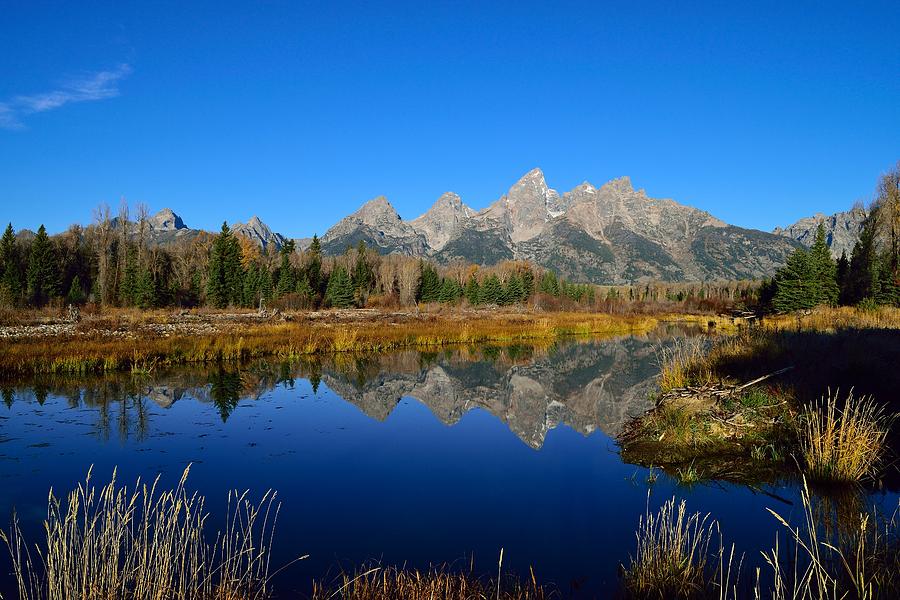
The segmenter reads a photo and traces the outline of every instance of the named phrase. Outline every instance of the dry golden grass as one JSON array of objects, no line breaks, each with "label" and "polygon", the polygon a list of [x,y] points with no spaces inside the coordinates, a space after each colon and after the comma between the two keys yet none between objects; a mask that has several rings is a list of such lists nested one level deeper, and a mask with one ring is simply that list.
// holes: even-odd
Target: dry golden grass
[{"label": "dry golden grass", "polygon": [[[652,513],[648,510],[639,522],[637,534],[637,549],[624,573],[625,590],[629,597],[640,598],[692,598],[704,595],[718,577],[723,556],[720,537],[720,564],[716,567],[711,560],[710,545],[719,532],[718,523],[708,515],[688,514],[685,501],[677,502],[674,497],[662,504],[658,512]],[[722,576],[730,580],[730,568],[727,573]]]},{"label": "dry golden grass", "polygon": [[657,354],[657,359],[660,370],[659,385],[663,392],[694,385],[708,383],[713,377],[707,361],[709,344],[703,339],[695,337],[677,338],[671,346],[660,348]]},{"label": "dry golden grass", "polygon": [[822,331],[831,331],[850,328],[857,329],[900,329],[900,308],[884,306],[873,310],[865,310],[855,307],[841,306],[843,307],[819,307],[813,310],[769,317],[763,320],[763,325],[768,328],[779,330],[786,329],[800,329]]},{"label": "dry golden grass", "polygon": [[78,374],[132,369],[145,370],[153,367],[189,363],[234,362],[268,356],[289,360],[308,355],[338,352],[368,352],[407,348],[437,347],[451,344],[553,340],[558,337],[575,335],[592,336],[648,331],[659,323],[655,318],[643,316],[618,317],[604,314],[556,313],[537,316],[528,314],[496,315],[424,315],[395,321],[385,318],[339,322],[308,320],[303,321],[218,323],[212,332],[160,334],[138,328],[128,335],[111,335],[109,331],[98,329],[86,334],[6,339],[0,351],[0,372],[9,375],[35,373],[59,373]]},{"label": "dry golden grass", "polygon": [[336,581],[326,586],[316,583],[311,598],[315,600],[339,599],[344,600],[544,600],[558,596],[538,584],[532,570],[530,580],[524,581],[509,576],[496,579],[475,577],[470,573],[460,572],[447,568],[433,568],[426,571],[376,566],[353,574],[344,574]]},{"label": "dry golden grass", "polygon": [[882,407],[870,397],[855,398],[852,391],[842,403],[837,392],[829,393],[818,401],[811,404],[801,417],[798,428],[798,441],[805,471],[810,479],[823,482],[852,482],[876,475],[878,467],[884,456],[891,419]]},{"label": "dry golden grass", "polygon": [[111,482],[98,490],[91,481],[90,471],[85,482],[68,495],[65,506],[50,492],[44,543],[37,546],[37,555],[33,557],[15,521],[9,534],[0,532],[0,537],[8,546],[21,600],[117,599],[122,600],[198,599],[203,600],[255,600],[268,597],[270,549],[279,507],[272,492],[266,493],[258,503],[253,503],[246,492],[229,494],[225,528],[210,543],[204,531],[208,517],[204,497],[186,490],[187,468],[174,490],[157,490],[158,478],[149,486],[138,481],[133,490],[117,485],[114,472]]},{"label": "dry golden grass", "polygon": [[900,555],[898,551],[898,533],[900,529],[897,512],[882,523],[877,523],[878,515],[859,513],[852,532],[838,540],[823,533],[805,479],[801,491],[803,511],[803,524],[795,526],[773,510],[768,510],[786,530],[788,540],[793,549],[786,560],[782,558],[778,539],[772,549],[762,554],[769,571],[770,588],[763,591],[758,571],[754,598],[770,598],[774,600],[865,600],[892,599],[900,597]]}]

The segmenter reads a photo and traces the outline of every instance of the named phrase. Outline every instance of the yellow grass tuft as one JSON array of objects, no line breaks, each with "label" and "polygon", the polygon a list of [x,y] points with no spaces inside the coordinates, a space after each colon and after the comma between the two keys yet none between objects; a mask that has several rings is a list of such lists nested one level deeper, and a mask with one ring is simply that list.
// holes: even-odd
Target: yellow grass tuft
[{"label": "yellow grass tuft", "polygon": [[37,545],[37,555],[33,558],[15,520],[9,533],[0,532],[0,538],[9,548],[20,600],[63,600],[73,598],[94,598],[130,600],[189,599],[214,600],[260,600],[269,596],[268,588],[270,549],[279,508],[273,492],[267,492],[258,503],[252,503],[247,492],[229,492],[225,527],[210,543],[205,532],[208,515],[204,497],[185,489],[189,466],[174,489],[158,491],[158,478],[149,486],[138,481],[133,489],[117,485],[115,471],[110,482],[98,490],[91,480],[90,470],[85,482],[68,494],[65,506],[50,491],[44,545]]},{"label": "yellow grass tuft", "polygon": [[631,598],[687,598],[699,593],[709,585],[709,548],[714,535],[718,533],[718,523],[706,515],[702,516],[698,513],[688,514],[685,501],[677,503],[674,497],[664,503],[657,513],[648,512],[640,519],[637,534],[637,550],[624,574],[625,590]]},{"label": "yellow grass tuft", "polygon": [[798,434],[800,451],[807,475],[812,479],[825,482],[854,482],[869,476],[874,476],[886,449],[886,440],[891,420],[882,407],[870,397],[855,398],[852,391],[840,407],[838,392],[830,393],[807,408],[800,421]]}]

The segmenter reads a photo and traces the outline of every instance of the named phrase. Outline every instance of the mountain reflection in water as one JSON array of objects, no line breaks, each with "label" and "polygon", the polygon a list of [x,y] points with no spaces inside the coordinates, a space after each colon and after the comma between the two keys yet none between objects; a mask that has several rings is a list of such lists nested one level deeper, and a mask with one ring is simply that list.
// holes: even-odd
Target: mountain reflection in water
[{"label": "mountain reflection in water", "polygon": [[221,366],[89,378],[51,377],[0,388],[4,403],[9,407],[18,398],[43,404],[49,394],[67,399],[71,407],[97,408],[97,431],[103,438],[144,439],[152,425],[146,401],[165,409],[188,400],[213,404],[224,423],[244,400],[254,400],[277,386],[293,387],[295,379],[309,380],[315,392],[323,382],[333,392],[375,420],[384,421],[404,397],[413,397],[427,407],[444,424],[453,425],[470,409],[483,408],[506,424],[512,432],[533,449],[542,447],[547,432],[563,423],[586,436],[598,429],[614,438],[628,419],[648,409],[658,370],[657,352],[677,337],[696,333],[696,329],[668,326],[648,335],[619,337],[593,341],[563,340],[548,346],[523,345],[452,347],[431,352],[409,350],[382,354],[341,354],[290,363],[259,361],[241,366]]}]

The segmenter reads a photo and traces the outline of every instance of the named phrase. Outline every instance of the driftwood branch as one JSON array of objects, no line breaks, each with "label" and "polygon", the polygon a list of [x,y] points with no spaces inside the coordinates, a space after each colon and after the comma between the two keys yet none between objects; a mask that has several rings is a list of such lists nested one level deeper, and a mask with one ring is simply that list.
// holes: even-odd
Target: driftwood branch
[{"label": "driftwood branch", "polygon": [[752,386],[772,377],[782,374],[791,370],[795,367],[789,366],[784,368],[768,374],[751,381],[735,388],[735,391],[741,391],[748,387]]}]

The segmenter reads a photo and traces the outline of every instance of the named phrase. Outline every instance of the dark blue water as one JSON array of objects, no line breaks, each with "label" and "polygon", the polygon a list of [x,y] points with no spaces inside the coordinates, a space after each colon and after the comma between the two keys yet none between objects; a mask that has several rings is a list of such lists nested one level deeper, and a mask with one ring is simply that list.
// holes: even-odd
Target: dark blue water
[{"label": "dark blue water", "polygon": [[532,565],[538,578],[575,597],[605,596],[618,587],[617,568],[633,552],[635,528],[649,501],[652,507],[674,495],[686,498],[690,509],[711,513],[721,522],[724,535],[752,558],[771,546],[778,528],[767,506],[789,517],[798,511],[796,489],[790,486],[768,487],[761,491],[728,484],[706,484],[684,489],[665,477],[649,486],[647,469],[621,463],[613,438],[628,417],[646,410],[656,371],[655,348],[670,338],[664,334],[565,344],[552,348],[469,348],[434,354],[412,353],[296,365],[260,363],[239,369],[201,369],[104,380],[42,380],[4,388],[0,416],[0,512],[5,518],[15,509],[27,531],[35,534],[45,513],[48,487],[62,494],[82,480],[90,464],[101,484],[117,466],[122,483],[162,474],[164,483],[174,483],[188,463],[194,463],[188,485],[206,495],[210,511],[222,514],[228,489],[277,490],[282,506],[277,529],[276,565],[306,553],[310,558],[285,571],[276,582],[282,598],[307,591],[310,581],[369,560],[426,567],[431,564],[474,560],[477,571],[494,572],[499,551],[504,547],[504,569],[526,574]]}]

